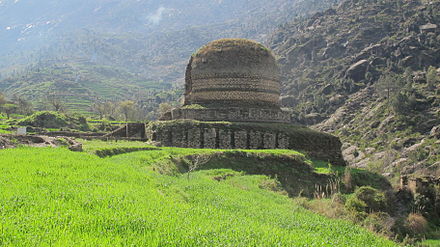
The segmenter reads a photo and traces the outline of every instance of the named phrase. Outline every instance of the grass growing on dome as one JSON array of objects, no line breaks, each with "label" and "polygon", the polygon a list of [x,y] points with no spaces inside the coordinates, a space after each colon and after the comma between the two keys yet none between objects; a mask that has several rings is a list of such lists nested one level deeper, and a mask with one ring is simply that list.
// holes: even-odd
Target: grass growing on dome
[{"label": "grass growing on dome", "polygon": [[[102,159],[88,153],[75,153],[63,148],[19,148],[0,151],[0,246],[7,246],[396,246],[396,244],[346,221],[328,219],[306,210],[287,197],[261,187],[271,179],[260,175],[249,175],[225,169],[219,169],[194,172],[189,178],[185,175],[177,176],[166,176],[132,164],[129,159],[124,162],[113,162],[112,158]],[[223,180],[219,181],[212,179],[216,176],[225,176]]]},{"label": "grass growing on dome", "polygon": [[196,51],[193,55],[193,57],[215,51],[219,51],[233,47],[237,47],[248,48],[256,50],[256,51],[261,50],[271,53],[270,49],[269,49],[260,43],[252,40],[240,38],[224,38],[226,39],[221,39],[213,41],[203,46]]}]

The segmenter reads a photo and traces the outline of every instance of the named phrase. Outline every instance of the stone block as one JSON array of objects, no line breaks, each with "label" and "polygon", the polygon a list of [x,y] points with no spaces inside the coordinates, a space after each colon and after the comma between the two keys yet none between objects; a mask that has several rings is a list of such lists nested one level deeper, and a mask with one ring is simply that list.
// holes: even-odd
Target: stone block
[{"label": "stone block", "polygon": [[249,136],[249,148],[252,149],[259,149],[263,147],[263,136],[262,132],[258,131],[250,131]]},{"label": "stone block", "polygon": [[202,148],[201,141],[201,129],[196,127],[188,130],[188,134],[187,147],[192,148]]},{"label": "stone block", "polygon": [[279,134],[278,135],[278,148],[281,149],[288,149],[289,147],[289,139],[290,139],[288,135],[281,133]]},{"label": "stone block", "polygon": [[172,132],[172,146],[179,147],[187,147],[186,132],[184,129],[173,129]]},{"label": "stone block", "polygon": [[164,130],[159,130],[152,134],[152,136],[156,135],[156,140],[159,141],[162,146],[171,146],[172,144],[171,131],[170,131],[167,129],[162,129]]},{"label": "stone block", "polygon": [[266,149],[275,149],[276,147],[276,135],[275,133],[265,132],[263,136],[263,148]]},{"label": "stone block", "polygon": [[210,148],[215,149],[216,147],[216,140],[217,136],[216,129],[214,128],[206,128],[208,129],[204,129],[204,148]]},{"label": "stone block", "polygon": [[247,131],[236,131],[234,132],[235,148],[238,149],[247,149]]},{"label": "stone block", "polygon": [[219,148],[222,149],[232,149],[232,133],[230,130],[226,130],[220,129],[219,132]]}]

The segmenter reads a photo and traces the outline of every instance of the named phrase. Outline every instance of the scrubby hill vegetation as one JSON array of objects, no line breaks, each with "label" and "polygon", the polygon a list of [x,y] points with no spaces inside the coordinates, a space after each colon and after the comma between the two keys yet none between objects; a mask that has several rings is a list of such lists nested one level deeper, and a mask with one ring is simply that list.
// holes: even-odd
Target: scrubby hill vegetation
[{"label": "scrubby hill vegetation", "polygon": [[401,174],[410,174],[417,171],[423,174],[440,174],[438,137],[440,122],[440,100],[439,95],[440,75],[439,44],[440,6],[439,1],[407,1],[347,0],[334,7],[304,20],[299,20],[285,25],[273,35],[271,45],[277,54],[284,74],[284,91],[283,104],[294,111],[293,117],[296,122],[312,125],[321,130],[335,133],[345,141],[345,155],[351,165],[369,168],[396,178]]}]

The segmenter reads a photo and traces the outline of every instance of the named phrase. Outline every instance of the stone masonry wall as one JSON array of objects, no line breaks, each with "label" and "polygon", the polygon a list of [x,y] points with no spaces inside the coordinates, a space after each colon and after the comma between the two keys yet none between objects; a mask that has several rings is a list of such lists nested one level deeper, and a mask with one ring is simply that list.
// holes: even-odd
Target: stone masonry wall
[{"label": "stone masonry wall", "polygon": [[254,124],[232,124],[224,122],[206,122],[188,121],[176,121],[152,122],[148,124],[146,132],[149,140],[160,142],[161,145],[166,146],[195,148],[242,149],[291,149],[301,151],[306,153],[311,157],[331,162],[332,164],[345,165],[341,152],[341,143],[338,138],[327,134],[317,132],[303,127],[299,127],[291,125],[283,125],[281,129],[275,124],[266,124],[262,125]]},{"label": "stone masonry wall", "polygon": [[279,109],[270,109],[249,108],[231,107],[226,108],[222,108],[196,109],[190,109],[180,108],[172,110],[171,114],[166,118],[161,119],[164,120],[168,120],[189,119],[203,121],[222,121],[245,122],[260,122],[287,123],[291,120],[288,112],[285,112]]}]

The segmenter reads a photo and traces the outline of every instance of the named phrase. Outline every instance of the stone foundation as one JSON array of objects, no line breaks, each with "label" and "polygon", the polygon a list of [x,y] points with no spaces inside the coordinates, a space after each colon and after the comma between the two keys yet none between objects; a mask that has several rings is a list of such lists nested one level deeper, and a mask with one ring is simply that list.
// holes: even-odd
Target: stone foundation
[{"label": "stone foundation", "polygon": [[328,161],[336,165],[345,165],[341,151],[341,143],[337,137],[327,134],[314,131],[305,127],[288,124],[272,123],[203,122],[191,120],[177,120],[173,121],[166,121],[150,122],[147,126],[146,131],[147,139],[158,142],[163,146],[169,146],[189,148],[236,149],[289,149],[301,151],[313,158]]}]

